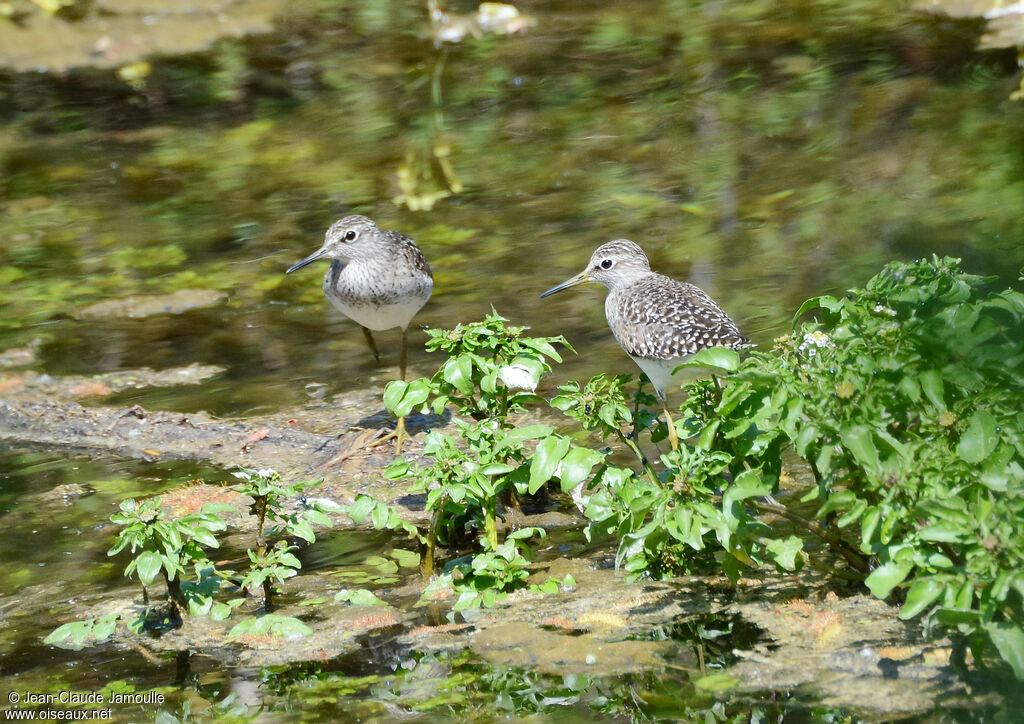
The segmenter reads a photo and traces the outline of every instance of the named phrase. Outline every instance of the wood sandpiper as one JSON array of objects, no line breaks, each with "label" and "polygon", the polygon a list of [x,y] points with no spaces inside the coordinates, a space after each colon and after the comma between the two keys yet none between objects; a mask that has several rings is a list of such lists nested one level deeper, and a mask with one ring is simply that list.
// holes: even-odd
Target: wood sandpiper
[{"label": "wood sandpiper", "polygon": [[542,298],[579,284],[592,281],[604,284],[609,290],[605,303],[606,318],[613,335],[623,349],[647,375],[664,407],[672,448],[678,449],[678,437],[667,406],[666,389],[673,379],[673,370],[698,351],[713,346],[740,348],[751,346],[750,340],[741,334],[733,321],[704,291],[692,284],[675,280],[652,271],[647,256],[638,245],[626,239],[618,239],[602,245],[593,254],[584,271],[543,293]]},{"label": "wood sandpiper", "polygon": [[[414,315],[421,309],[431,296],[433,285],[431,268],[413,239],[394,231],[380,229],[375,222],[365,216],[353,215],[341,219],[332,224],[320,249],[292,266],[285,272],[289,274],[319,259],[328,258],[332,261],[323,281],[324,293],[333,306],[362,327],[367,342],[378,363],[380,358],[372,333],[397,327],[402,330],[400,365],[401,380],[405,379],[407,360],[407,329]],[[405,433],[404,418],[399,418],[393,436],[397,438],[396,448],[399,453]]]}]

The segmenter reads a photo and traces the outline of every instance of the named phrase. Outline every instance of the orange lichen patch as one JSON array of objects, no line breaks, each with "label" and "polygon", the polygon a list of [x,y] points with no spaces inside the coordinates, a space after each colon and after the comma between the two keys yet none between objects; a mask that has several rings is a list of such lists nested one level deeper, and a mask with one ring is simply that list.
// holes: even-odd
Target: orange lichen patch
[{"label": "orange lichen patch", "polygon": [[805,601],[793,599],[786,603],[785,607],[791,615],[807,620],[794,622],[794,628],[808,631],[814,638],[814,646],[819,647],[824,646],[841,633],[843,629],[840,614],[829,611],[819,611]]},{"label": "orange lichen patch", "polygon": [[430,600],[443,600],[450,597],[454,594],[454,589],[450,588],[446,588],[442,589],[439,589],[432,592],[425,597]]},{"label": "orange lichen patch", "polygon": [[595,612],[582,614],[577,620],[577,624],[582,627],[591,628],[624,628],[628,625],[628,621],[622,616],[613,613]]},{"label": "orange lichen patch", "polygon": [[22,376],[14,375],[12,376],[6,376],[0,379],[0,393],[6,392],[20,387],[23,385],[24,379]]},{"label": "orange lichen patch", "polygon": [[246,440],[246,444],[256,442],[265,438],[270,432],[269,428],[264,428],[250,434]]},{"label": "orange lichen patch", "polygon": [[0,353],[0,366],[10,367],[30,365],[35,361],[36,357],[35,347],[31,346],[23,348],[9,348]]},{"label": "orange lichen patch", "polygon": [[106,396],[112,393],[112,389],[104,383],[97,381],[85,381],[68,388],[67,393],[70,397],[78,398],[99,397]]},{"label": "orange lichen patch", "polygon": [[229,488],[203,484],[196,485],[186,485],[168,491],[161,496],[164,507],[175,517],[198,512],[206,503],[235,503],[242,496]]},{"label": "orange lichen patch", "polygon": [[815,609],[811,605],[804,601],[797,599],[792,599],[786,603],[786,607],[794,614],[805,616],[810,616],[815,613]]},{"label": "orange lichen patch", "polygon": [[469,624],[448,624],[436,626],[422,626],[413,629],[406,635],[410,637],[419,637],[428,636],[441,633],[457,633],[465,631],[473,627]]},{"label": "orange lichen patch", "polygon": [[369,615],[345,623],[346,628],[375,629],[395,625],[399,623],[396,617],[388,612]]},{"label": "orange lichen patch", "polygon": [[840,615],[832,612],[821,612],[816,614],[812,619],[810,629],[815,638],[815,646],[822,647],[826,645],[833,639],[840,634],[843,628]]},{"label": "orange lichen patch", "polygon": [[948,647],[931,649],[924,652],[924,660],[926,664],[937,666],[948,666],[952,655],[952,649]]},{"label": "orange lichen patch", "polygon": [[906,660],[918,655],[920,653],[920,649],[916,647],[902,646],[887,646],[879,649],[878,653],[880,657],[886,658],[897,661],[901,661]]},{"label": "orange lichen patch", "polygon": [[735,586],[739,588],[755,588],[764,584],[761,580],[747,577],[741,577],[737,579]]}]

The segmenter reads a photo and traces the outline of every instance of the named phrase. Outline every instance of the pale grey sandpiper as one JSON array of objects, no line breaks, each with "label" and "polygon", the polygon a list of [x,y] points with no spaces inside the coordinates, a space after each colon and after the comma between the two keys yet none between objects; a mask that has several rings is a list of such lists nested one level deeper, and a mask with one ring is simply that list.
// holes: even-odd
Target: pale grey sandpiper
[{"label": "pale grey sandpiper", "polygon": [[[407,361],[407,329],[413,317],[430,298],[434,286],[431,268],[413,239],[395,231],[381,229],[369,218],[359,215],[351,215],[334,222],[326,233],[324,242],[320,249],[292,266],[285,272],[289,274],[317,260],[328,258],[331,263],[322,283],[325,296],[338,310],[361,326],[368,344],[376,359],[380,358],[372,333],[397,327],[402,330],[400,365],[401,380],[405,380]],[[400,452],[405,432],[404,418],[399,418],[393,436],[397,438],[395,451]]]}]

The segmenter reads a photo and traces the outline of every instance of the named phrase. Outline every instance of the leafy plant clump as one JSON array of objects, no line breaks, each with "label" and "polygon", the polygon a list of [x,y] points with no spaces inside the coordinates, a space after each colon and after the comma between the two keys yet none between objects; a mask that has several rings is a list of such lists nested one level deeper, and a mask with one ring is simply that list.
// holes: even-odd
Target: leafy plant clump
[{"label": "leafy plant clump", "polygon": [[[839,563],[836,573],[863,581],[876,596],[898,598],[903,619],[924,615],[926,625],[943,625],[955,634],[961,664],[968,645],[976,661],[984,662],[989,642],[1020,678],[1024,678],[1024,339],[1024,295],[1012,290],[987,295],[982,289],[990,280],[962,273],[954,258],[890,264],[858,291],[812,299],[800,307],[792,334],[779,338],[771,352],[752,352],[742,362],[732,350],[709,349],[689,365],[729,375],[723,392],[707,380],[692,382],[676,427],[691,444],[661,457],[666,469],[656,476],[605,466],[591,482],[584,501],[593,533],[619,536],[619,561],[630,575],[670,576],[698,565],[718,565],[734,580],[746,566],[772,565],[793,570],[811,558],[805,539],[818,539]],[[552,403],[607,436],[630,422],[628,404],[616,382],[597,378],[584,388],[568,384]],[[795,453],[815,482],[798,501],[780,495],[783,466]],[[793,525],[766,524],[781,518]],[[817,320],[800,323],[811,312]]]},{"label": "leafy plant clump", "polygon": [[[262,592],[265,615],[236,625],[229,634],[234,637],[259,633],[302,636],[310,630],[300,620],[270,614],[275,587],[296,574],[302,563],[292,552],[297,548],[285,536],[316,542],[312,525],[331,525],[325,511],[342,512],[342,507],[325,500],[303,501],[293,512],[285,512],[284,503],[320,481],[284,483],[273,469],[241,470],[233,474],[245,482],[232,489],[252,497],[251,513],[257,517],[256,547],[247,550],[248,568],[239,581],[235,571],[217,567],[205,550],[220,548],[217,533],[227,528],[219,513],[234,509],[227,503],[206,503],[199,512],[174,518],[167,515],[159,496],[141,501],[130,499],[121,502],[120,511],[110,519],[123,527],[108,555],[116,555],[127,548],[134,556],[125,569],[125,576],[137,575],[142,584],[146,607],[137,619],[126,623],[136,633],[148,627],[176,627],[182,624],[182,615],[210,616],[215,620],[225,619],[246,600],[242,596],[220,601],[217,596],[225,588]],[[50,633],[43,642],[76,649],[88,643],[98,643],[110,637],[116,629],[118,615],[109,615],[67,623]],[[166,608],[150,607],[148,588],[160,575],[166,586]],[[274,524],[269,530],[265,527],[268,521]]]},{"label": "leafy plant clump", "polygon": [[[254,499],[249,512],[257,518],[256,547],[246,550],[250,566],[240,585],[247,590],[262,590],[265,610],[272,611],[275,588],[297,574],[302,564],[293,552],[298,549],[285,536],[301,539],[312,545],[316,541],[313,524],[330,527],[331,522],[324,508],[338,512],[343,508],[325,500],[302,506],[290,512],[285,510],[283,502],[298,497],[303,491],[323,481],[299,481],[285,484],[276,471],[268,468],[256,470],[243,469],[232,474],[243,482],[231,489]],[[268,520],[272,526],[268,531],[266,527]],[[273,545],[269,544],[268,539],[274,540]]]},{"label": "leafy plant clump", "polygon": [[[219,548],[216,532],[226,529],[226,524],[218,515],[231,507],[222,503],[207,503],[199,512],[171,519],[161,506],[162,500],[158,497],[139,502],[131,498],[122,502],[118,513],[111,516],[111,521],[123,526],[114,545],[108,552],[108,556],[116,555],[126,548],[135,555],[125,569],[125,576],[137,575],[145,590],[160,575],[166,584],[171,625],[178,625],[182,612],[198,615],[213,614],[215,618],[225,618],[230,612],[232,604],[214,603],[214,596],[220,589],[221,577],[208,557],[204,548]],[[132,627],[140,630],[146,622],[148,611]]]},{"label": "leafy plant clump", "polygon": [[[421,571],[431,577],[438,545],[460,549],[475,536],[479,541],[475,553],[448,561],[436,586],[453,586],[459,594],[456,609],[491,605],[524,583],[531,554],[529,539],[544,535],[540,528],[524,528],[500,539],[498,525],[499,509],[516,504],[519,496],[536,494],[550,479],[558,478],[564,491],[581,484],[604,456],[554,432],[552,427],[540,424],[517,427],[512,420],[531,404],[544,401],[534,392],[542,376],[551,369],[549,360],[562,361],[555,345],[571,349],[563,337],[524,337],[525,328],[508,325],[508,321],[492,311],[483,322],[457,326],[454,330],[428,330],[427,350],[447,352],[448,358],[431,378],[389,383],[384,393],[385,405],[391,413],[402,417],[419,407],[440,415],[450,404],[462,417],[455,420],[456,435],[434,430],[427,434],[423,454],[433,462],[426,468],[400,458],[384,471],[388,479],[411,479],[411,492],[426,492],[426,509],[431,516],[427,532],[415,534],[422,542]],[[380,512],[380,524],[384,525],[388,516]]]}]

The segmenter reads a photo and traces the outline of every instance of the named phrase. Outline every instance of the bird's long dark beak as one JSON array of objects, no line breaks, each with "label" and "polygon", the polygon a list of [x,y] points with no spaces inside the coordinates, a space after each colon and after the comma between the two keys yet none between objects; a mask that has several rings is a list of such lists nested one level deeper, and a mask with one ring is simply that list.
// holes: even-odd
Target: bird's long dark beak
[{"label": "bird's long dark beak", "polygon": [[326,248],[322,248],[309,256],[293,265],[286,271],[287,275],[323,257],[326,253]]},{"label": "bird's long dark beak", "polygon": [[551,288],[540,295],[541,299],[551,295],[576,285],[590,281],[590,276],[586,270]]}]

